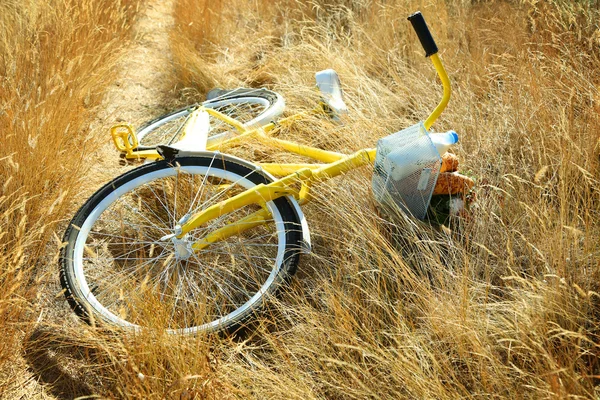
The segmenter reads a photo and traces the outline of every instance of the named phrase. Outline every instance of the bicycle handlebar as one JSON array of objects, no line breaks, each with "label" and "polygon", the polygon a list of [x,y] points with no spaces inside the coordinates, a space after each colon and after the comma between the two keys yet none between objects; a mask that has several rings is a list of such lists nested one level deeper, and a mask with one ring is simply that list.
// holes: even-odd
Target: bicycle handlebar
[{"label": "bicycle handlebar", "polygon": [[438,48],[421,13],[418,11],[408,17],[426,53],[426,57],[430,58],[442,82],[444,91],[442,99],[438,105],[424,122],[424,126],[428,130],[445,108],[449,101],[451,93],[450,81],[441,61],[438,55]]},{"label": "bicycle handlebar", "polygon": [[430,57],[438,52],[438,48],[431,34],[423,16],[420,11],[418,11],[411,15],[407,18],[411,23],[426,53],[426,57]]}]

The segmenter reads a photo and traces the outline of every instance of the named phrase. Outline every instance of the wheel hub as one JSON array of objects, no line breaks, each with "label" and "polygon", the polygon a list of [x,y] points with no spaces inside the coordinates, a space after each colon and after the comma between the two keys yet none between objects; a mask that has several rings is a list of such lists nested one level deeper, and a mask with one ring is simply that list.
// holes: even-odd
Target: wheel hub
[{"label": "wheel hub", "polygon": [[175,235],[170,239],[173,243],[176,257],[180,259],[186,260],[193,254],[193,250],[189,239],[187,233],[182,239],[178,239]]},{"label": "wheel hub", "polygon": [[160,240],[163,241],[171,240],[174,246],[175,256],[179,259],[187,260],[193,253],[192,244],[190,239],[189,234],[184,235],[181,239],[177,238],[177,235],[181,234],[182,230],[179,224],[174,227],[174,233],[161,237]]}]

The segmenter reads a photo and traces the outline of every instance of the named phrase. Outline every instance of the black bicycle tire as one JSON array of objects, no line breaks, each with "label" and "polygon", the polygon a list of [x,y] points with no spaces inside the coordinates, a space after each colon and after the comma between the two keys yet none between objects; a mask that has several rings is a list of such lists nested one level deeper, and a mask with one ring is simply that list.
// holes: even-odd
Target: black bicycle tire
[{"label": "black bicycle tire", "polygon": [[[173,165],[171,161],[160,161],[143,165],[116,178],[102,187],[84,203],[72,219],[64,235],[63,243],[66,243],[61,250],[59,262],[60,268],[60,281],[69,305],[78,316],[88,323],[101,322],[111,324],[104,316],[94,310],[83,296],[79,290],[73,267],[74,248],[80,227],[99,203],[112,192],[124,184],[145,174],[169,167]],[[281,287],[294,275],[298,264],[301,245],[301,225],[293,206],[288,198],[284,197],[273,201],[285,223],[285,253],[281,267],[275,279],[262,296],[261,300],[236,318],[228,320],[223,324],[207,332],[233,332],[264,307],[266,297],[275,296]],[[258,169],[252,170],[246,165],[236,162],[235,158],[222,154],[217,154],[223,167],[234,173],[247,175],[248,179],[256,184],[268,183],[273,180]],[[175,159],[178,165],[207,166],[207,162],[212,162],[212,168],[216,168],[214,163],[217,159],[193,156],[195,157],[180,157]]]}]

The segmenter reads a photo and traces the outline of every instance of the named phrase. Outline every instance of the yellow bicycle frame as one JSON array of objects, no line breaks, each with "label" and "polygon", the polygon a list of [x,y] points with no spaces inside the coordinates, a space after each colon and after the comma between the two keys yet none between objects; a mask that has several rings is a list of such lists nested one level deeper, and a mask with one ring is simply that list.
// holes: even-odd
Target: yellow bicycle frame
[{"label": "yellow bicycle frame", "polygon": [[[221,216],[251,204],[258,204],[262,206],[260,210],[242,219],[213,231],[192,245],[193,250],[201,250],[216,242],[223,240],[264,223],[271,216],[264,203],[286,196],[293,196],[302,204],[310,200],[310,188],[314,182],[326,180],[375,161],[376,148],[363,149],[349,155],[320,149],[277,138],[270,135],[282,126],[303,118],[306,114],[301,113],[250,131],[237,121],[209,108],[199,107],[195,112],[205,112],[235,128],[240,133],[232,136],[207,140],[207,150],[214,150],[253,138],[264,142],[270,146],[276,146],[286,150],[325,163],[318,164],[258,163],[260,167],[271,174],[283,177],[269,184],[260,184],[237,195],[213,205],[193,215],[183,224],[177,238],[181,238],[189,232]],[[112,128],[111,133],[116,146],[121,151],[125,152],[128,159],[144,158],[157,159],[162,157],[154,150],[136,151],[137,141],[131,125],[121,124]],[[423,123],[428,130],[445,108],[450,98],[451,92],[449,79],[441,61],[437,54],[429,56],[441,80],[444,88],[442,101]]]}]

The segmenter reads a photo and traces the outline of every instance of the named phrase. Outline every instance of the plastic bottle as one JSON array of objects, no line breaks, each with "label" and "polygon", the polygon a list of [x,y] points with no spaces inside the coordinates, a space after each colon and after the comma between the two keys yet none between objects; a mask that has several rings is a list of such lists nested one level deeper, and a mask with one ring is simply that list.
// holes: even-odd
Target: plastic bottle
[{"label": "plastic bottle", "polygon": [[[391,151],[386,157],[384,161],[384,168],[392,180],[399,181],[422,169],[423,160],[422,155],[416,152],[406,152],[406,148],[399,148]],[[458,142],[458,134],[452,130],[444,133],[437,133],[429,134],[430,138],[440,155],[445,153],[452,145]],[[430,153],[427,157],[431,157]]]},{"label": "plastic bottle", "polygon": [[458,143],[458,134],[454,131],[448,131],[444,133],[434,133],[429,135],[429,136],[436,148],[441,157],[452,145]]}]

